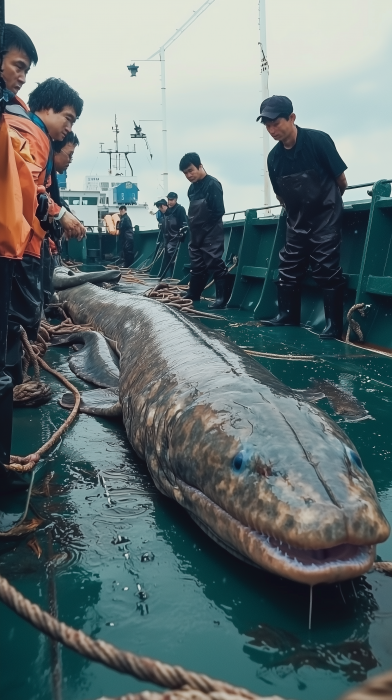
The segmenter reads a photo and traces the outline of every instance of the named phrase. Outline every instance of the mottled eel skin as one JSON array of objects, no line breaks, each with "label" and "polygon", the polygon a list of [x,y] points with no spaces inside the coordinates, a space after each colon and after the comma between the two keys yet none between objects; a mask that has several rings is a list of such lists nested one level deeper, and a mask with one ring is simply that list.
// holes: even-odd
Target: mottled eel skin
[{"label": "mottled eel skin", "polygon": [[136,452],[147,464],[157,489],[183,506],[206,533],[239,558],[284,577],[311,585],[323,582],[334,582],[358,576],[371,568],[375,554],[375,545],[389,537],[389,526],[380,508],[373,485],[351,441],[325,413],[303,400],[239,348],[219,334],[189,320],[178,312],[150,299],[103,290],[88,284],[61,292],[60,297],[75,322],[90,324],[116,343],[121,356],[119,393],[127,435]]}]

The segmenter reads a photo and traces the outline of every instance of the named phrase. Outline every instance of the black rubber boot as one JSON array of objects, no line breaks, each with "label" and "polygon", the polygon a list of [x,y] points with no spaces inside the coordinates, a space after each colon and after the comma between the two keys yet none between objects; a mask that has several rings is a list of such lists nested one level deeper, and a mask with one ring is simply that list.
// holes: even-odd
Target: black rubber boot
[{"label": "black rubber boot", "polygon": [[216,296],[215,302],[209,305],[208,308],[215,309],[221,309],[225,308],[228,301],[231,295],[231,291],[230,276],[226,275],[215,280]]},{"label": "black rubber boot", "polygon": [[343,330],[343,304],[344,286],[333,289],[323,289],[324,297],[324,304],[326,325],[319,337],[322,339],[341,339]]},{"label": "black rubber boot", "polygon": [[300,326],[301,302],[301,290],[300,286],[287,284],[278,283],[277,287],[278,293],[278,304],[279,312],[277,316],[269,320],[261,320],[262,324],[274,326]]},{"label": "black rubber boot", "polygon": [[183,298],[188,299],[195,301],[199,301],[201,294],[204,289],[206,281],[206,276],[203,274],[195,275],[191,273],[190,277],[189,286],[189,291],[185,294]]}]

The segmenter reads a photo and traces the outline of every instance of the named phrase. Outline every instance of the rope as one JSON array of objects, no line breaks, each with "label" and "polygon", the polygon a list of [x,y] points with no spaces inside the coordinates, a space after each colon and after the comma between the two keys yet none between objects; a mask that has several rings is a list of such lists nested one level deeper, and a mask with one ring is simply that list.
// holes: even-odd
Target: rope
[{"label": "rope", "polygon": [[[36,345],[31,345],[25,331],[21,326],[21,332],[22,344],[24,349],[23,370],[23,383],[14,387],[13,392],[13,402],[15,406],[22,407],[20,406],[31,407],[41,405],[50,400],[52,392],[50,386],[41,381],[37,355],[43,355],[47,349],[46,341],[38,334]],[[27,373],[29,365],[32,365],[34,370],[34,378],[31,378]]]},{"label": "rope", "polygon": [[33,454],[25,458],[15,457],[11,456],[11,461],[9,465],[5,465],[8,470],[20,472],[27,472],[34,468],[35,464],[38,462],[42,455],[54,446],[74,421],[79,411],[81,397],[78,389],[59,372],[51,368],[42,358],[38,357],[37,359],[40,366],[48,372],[59,379],[73,394],[75,398],[75,403],[73,409],[59,429],[54,432],[50,439],[46,442]]},{"label": "rope", "polygon": [[[229,274],[238,264],[238,257],[234,256],[233,257],[233,264],[227,271]],[[215,282],[214,278],[208,285],[206,285],[203,291],[204,291],[210,287],[215,283]]]},{"label": "rope", "polygon": [[392,562],[375,562],[373,565],[373,569],[379,572],[380,572],[384,573],[388,575],[392,575]]},{"label": "rope", "polygon": [[[116,698],[101,697],[99,700],[239,700],[244,699],[242,695],[229,693],[222,691],[215,691],[207,694],[199,691],[188,688],[182,688],[182,689],[161,693],[150,691],[146,691],[136,694],[129,694]],[[263,700],[283,700],[278,696],[263,696]]]},{"label": "rope", "polygon": [[[34,368],[34,380],[28,380],[14,389],[14,402],[18,405],[36,405],[42,403],[50,397],[51,392],[50,387],[40,382],[40,366],[58,379],[72,392],[75,398],[75,403],[71,412],[58,430],[54,432],[50,439],[46,442],[34,453],[25,457],[11,456],[9,465],[5,465],[8,470],[25,473],[33,469],[43,454],[52,448],[74,421],[79,410],[80,402],[80,394],[76,387],[59,372],[53,369],[40,357],[39,353],[48,347],[42,337],[41,350],[37,345],[37,355],[28,340],[26,332],[22,329],[22,340],[25,353]],[[48,337],[58,331],[69,333],[75,329],[79,330],[81,326],[75,327],[71,320],[67,319],[53,330],[48,323],[43,324],[43,332]]]},{"label": "rope", "polygon": [[360,315],[365,318],[366,310],[366,306],[363,302],[352,306],[348,311],[347,316],[348,326],[346,336],[346,343],[350,344],[350,334],[351,330],[355,332],[358,337],[360,342],[362,342],[364,338],[363,333],[358,322],[351,317],[355,311],[359,311]]},{"label": "rope", "polygon": [[146,291],[143,296],[147,297],[168,305],[188,314],[201,318],[211,318],[221,320],[227,320],[222,316],[206,312],[200,311],[194,308],[192,299],[187,299],[182,296],[183,292],[188,290],[188,285],[171,285],[168,283],[159,283],[153,288]]},{"label": "rope", "polygon": [[172,689],[180,689],[201,691],[202,694],[223,693],[230,699],[239,698],[250,700],[259,700],[260,697],[243,688],[238,688],[227,683],[213,679],[206,675],[186,670],[180,666],[174,666],[146,657],[139,656],[127,651],[123,651],[108,643],[101,640],[94,640],[89,636],[59,621],[23,596],[0,575],[0,599],[11,609],[36,628],[53,639],[85,657],[119,672],[128,674],[140,680],[150,682],[160,686]]},{"label": "rope", "polygon": [[252,356],[260,357],[264,357],[274,359],[288,360],[311,361],[315,361],[319,358],[313,355],[289,355],[291,354],[286,355],[282,355],[271,353],[266,353],[255,351],[245,350],[246,353]]},{"label": "rope", "polygon": [[344,695],[340,700],[390,700],[392,697],[392,672],[388,672],[372,678],[371,678],[356,689]]}]

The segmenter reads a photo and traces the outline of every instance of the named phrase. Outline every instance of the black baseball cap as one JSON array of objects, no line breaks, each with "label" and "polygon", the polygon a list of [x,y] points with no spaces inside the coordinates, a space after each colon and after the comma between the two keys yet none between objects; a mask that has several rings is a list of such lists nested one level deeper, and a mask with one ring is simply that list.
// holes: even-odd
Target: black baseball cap
[{"label": "black baseball cap", "polygon": [[262,120],[264,117],[272,120],[284,115],[285,116],[289,116],[293,111],[293,105],[289,97],[273,95],[262,102],[260,106],[260,114],[256,121]]},{"label": "black baseball cap", "polygon": [[168,193],[167,198],[170,199],[178,199],[178,194],[172,191]]},{"label": "black baseball cap", "polygon": [[167,201],[164,199],[160,199],[154,203],[154,206],[158,207],[162,205],[168,206],[167,205]]}]

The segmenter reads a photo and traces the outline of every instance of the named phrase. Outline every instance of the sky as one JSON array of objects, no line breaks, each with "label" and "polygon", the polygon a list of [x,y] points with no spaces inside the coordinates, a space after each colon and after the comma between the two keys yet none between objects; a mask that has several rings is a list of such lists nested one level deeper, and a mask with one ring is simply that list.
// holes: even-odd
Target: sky
[{"label": "sky", "polygon": [[[80,143],[68,175],[68,183],[73,189],[84,188],[84,176],[108,173],[108,156],[99,155],[100,141],[106,148],[114,148],[112,127],[117,114],[120,150],[136,144],[137,153],[131,156],[140,201],[152,206],[155,200],[165,195],[162,182],[160,63],[142,61],[150,56],[203,4],[204,0],[29,0],[6,1],[6,20],[22,27],[33,39],[39,54],[39,64],[32,68],[20,95],[25,101],[38,82],[52,76],[66,80],[84,98],[85,108],[75,127]],[[392,177],[392,94],[390,87],[390,67],[392,63],[392,0],[266,0],[266,23],[270,94],[284,94],[292,98],[298,125],[329,132],[347,166],[349,185]],[[262,125],[256,123],[261,97],[258,0],[216,0],[166,51],[169,176],[169,189],[178,192],[180,201],[186,204],[188,183],[177,167],[183,153],[197,150],[208,173],[222,181],[227,212],[260,207],[263,203]],[[152,160],[143,142],[130,140],[134,120],[142,124],[153,156]],[[131,78],[126,66],[135,60],[140,69],[136,78]]]}]

